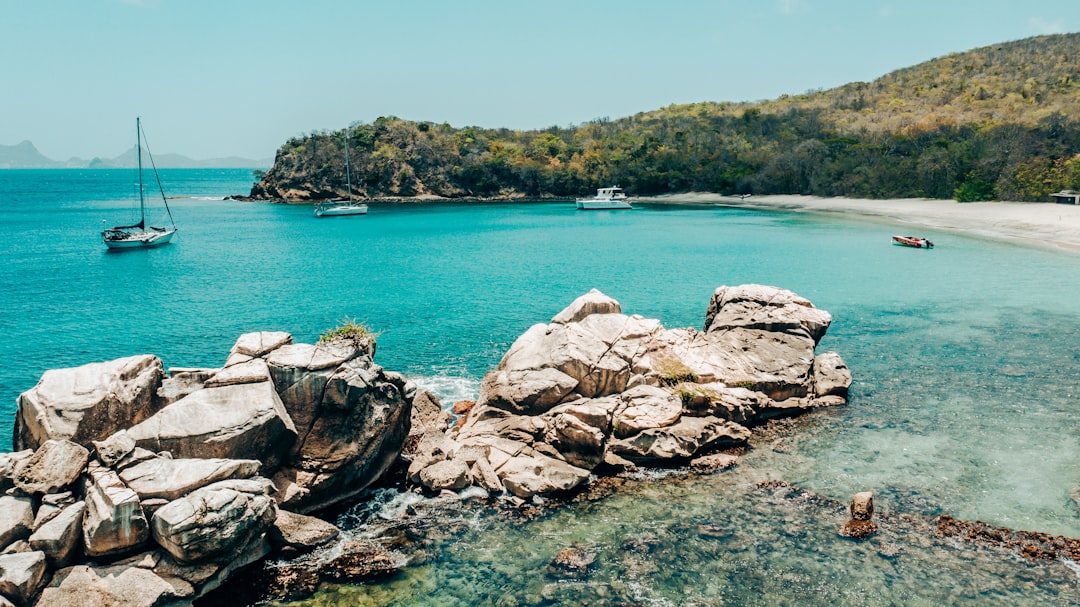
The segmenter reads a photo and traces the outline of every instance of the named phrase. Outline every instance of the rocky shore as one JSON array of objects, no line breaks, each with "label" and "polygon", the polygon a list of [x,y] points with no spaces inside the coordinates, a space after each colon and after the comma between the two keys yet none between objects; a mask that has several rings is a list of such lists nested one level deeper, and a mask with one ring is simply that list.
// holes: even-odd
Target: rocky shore
[{"label": "rocky shore", "polygon": [[[433,397],[374,363],[375,345],[368,335],[346,335],[318,344],[297,344],[288,333],[266,332],[240,335],[220,369],[164,369],[161,360],[151,354],[45,372],[38,385],[19,396],[12,453],[0,455],[0,605],[184,605],[211,591],[239,569],[264,558],[296,556],[337,538],[337,528],[311,515],[351,501],[390,470],[402,470],[406,482],[431,495],[481,491],[517,508],[543,497],[572,495],[600,477],[639,466],[691,463],[704,469],[729,467],[733,460],[716,452],[745,445],[755,424],[844,403],[851,376],[839,354],[814,352],[832,317],[794,293],[773,287],[746,285],[715,290],[702,329],[665,329],[658,320],[624,314],[616,301],[596,291],[583,295],[547,323],[533,326],[515,342],[498,366],[484,378],[478,401],[457,403],[458,421],[448,429],[448,415]],[[397,565],[383,550],[355,544],[345,547],[331,578],[341,581],[392,570]]]}]

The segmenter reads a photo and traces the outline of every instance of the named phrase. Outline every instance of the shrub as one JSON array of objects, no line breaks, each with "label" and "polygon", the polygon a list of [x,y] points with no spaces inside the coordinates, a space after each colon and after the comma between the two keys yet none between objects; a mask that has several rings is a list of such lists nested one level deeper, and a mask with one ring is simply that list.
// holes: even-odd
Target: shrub
[{"label": "shrub", "polygon": [[319,337],[318,343],[322,344],[343,341],[349,342],[356,346],[361,347],[369,343],[374,343],[379,333],[371,331],[366,325],[351,318],[346,317],[338,327],[323,332]]}]

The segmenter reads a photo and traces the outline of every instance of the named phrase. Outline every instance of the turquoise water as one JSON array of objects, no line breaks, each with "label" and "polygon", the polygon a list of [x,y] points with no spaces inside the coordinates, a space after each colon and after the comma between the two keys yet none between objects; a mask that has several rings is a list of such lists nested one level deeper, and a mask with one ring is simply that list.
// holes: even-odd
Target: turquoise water
[{"label": "turquoise water", "polygon": [[[180,231],[171,245],[151,250],[107,254],[97,235],[104,223],[126,222],[133,180],[130,171],[8,171],[0,171],[0,334],[0,448],[9,449],[15,397],[34,385],[43,370],[147,352],[161,356],[167,366],[218,366],[240,332],[281,329],[306,342],[350,316],[380,332],[377,361],[430,387],[448,402],[476,395],[480,378],[531,323],[543,322],[593,286],[618,299],[626,312],[661,319],[667,327],[702,325],[710,294],[718,285],[754,282],[790,288],[833,314],[834,322],[821,347],[841,352],[856,377],[849,406],[815,416],[804,431],[785,439],[784,450],[756,449],[737,473],[674,485],[646,481],[629,497],[618,497],[518,525],[474,513],[467,528],[434,559],[396,582],[334,591],[375,594],[383,602],[418,603],[405,581],[436,582],[480,558],[466,547],[494,545],[490,558],[512,571],[490,578],[490,584],[518,584],[536,563],[496,547],[514,545],[516,535],[550,537],[551,546],[602,527],[653,525],[661,536],[687,527],[705,512],[768,538],[770,502],[745,487],[763,473],[844,502],[856,491],[872,490],[882,511],[932,516],[941,513],[1019,528],[1080,537],[1080,512],[1068,495],[1080,482],[1077,403],[1080,386],[1080,256],[922,229],[939,247],[929,251],[890,246],[889,235],[911,229],[831,217],[700,206],[641,204],[632,212],[576,212],[570,203],[372,205],[369,216],[316,219],[309,208],[219,200],[249,189],[252,174],[245,170],[168,170],[161,173]],[[661,568],[701,561],[696,574],[735,584],[753,568],[770,567],[812,603],[829,604],[830,586],[806,581],[849,567],[859,551],[847,546],[814,567],[761,539],[739,565],[716,563],[714,552],[730,544],[688,541],[661,560]],[[920,573],[917,564],[948,557],[912,549],[895,561],[887,579],[898,588],[947,588],[943,574]],[[734,590],[677,594],[660,575],[645,575],[638,585],[645,604],[680,604],[678,596],[752,604]],[[984,571],[983,587],[1008,586],[1008,577],[985,564],[960,560],[943,571]],[[755,578],[777,605],[792,600],[781,582]],[[503,595],[470,584],[467,590],[492,605]],[[627,575],[617,567],[598,570],[599,579],[617,580]],[[615,550],[626,538],[595,538],[602,550]],[[827,532],[807,532],[814,542],[833,542],[831,520]],[[682,490],[679,507],[652,494]],[[876,605],[919,595],[882,593]],[[1047,598],[1051,604],[1075,604],[1075,594]],[[737,515],[748,501],[759,514]],[[537,547],[532,560],[554,555]],[[1003,604],[1018,603],[1005,589]]]}]

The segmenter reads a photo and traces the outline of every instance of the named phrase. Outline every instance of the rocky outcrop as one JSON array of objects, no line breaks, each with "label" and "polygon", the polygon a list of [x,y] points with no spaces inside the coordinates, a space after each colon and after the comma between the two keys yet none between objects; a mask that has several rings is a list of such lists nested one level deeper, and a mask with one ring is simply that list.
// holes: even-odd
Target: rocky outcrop
[{"label": "rocky outcrop", "polygon": [[100,363],[93,363],[74,368],[47,370],[35,387],[19,396],[13,443],[16,449],[36,448],[49,439],[66,439],[89,448],[93,440],[102,440],[123,427],[139,422],[153,414],[159,405],[155,396],[164,374],[162,362],[157,356],[141,355]]},{"label": "rocky outcrop", "polygon": [[707,309],[704,331],[664,328],[658,320],[625,315],[616,301],[594,290],[577,299],[546,324],[534,325],[513,343],[496,368],[484,377],[478,401],[445,440],[422,440],[410,465],[409,478],[433,491],[455,487],[464,482],[491,490],[504,489],[521,498],[572,490],[605,465],[681,463],[723,449],[745,445],[754,424],[844,402],[852,376],[836,353],[814,354],[831,321],[831,315],[790,291],[759,285],[717,288]]},{"label": "rocky outcrop", "polygon": [[47,372],[37,386],[21,395],[14,442],[31,448],[0,456],[0,487],[14,494],[0,497],[0,553],[19,554],[28,566],[0,576],[0,595],[17,605],[36,604],[158,605],[189,602],[220,584],[234,571],[268,555],[272,539],[282,555],[297,554],[334,539],[339,533],[333,526],[299,514],[278,517],[279,502],[303,512],[330,506],[350,498],[375,480],[397,460],[409,431],[413,396],[403,377],[373,363],[374,342],[359,336],[313,345],[295,344],[287,333],[267,332],[241,335],[221,369],[172,369],[173,377],[164,377],[160,360],[150,355]]},{"label": "rocky outcrop", "polygon": [[877,524],[872,520],[874,512],[873,497],[872,492],[862,492],[855,494],[849,507],[850,518],[840,527],[839,534],[844,537],[860,539],[870,536],[877,531]]}]

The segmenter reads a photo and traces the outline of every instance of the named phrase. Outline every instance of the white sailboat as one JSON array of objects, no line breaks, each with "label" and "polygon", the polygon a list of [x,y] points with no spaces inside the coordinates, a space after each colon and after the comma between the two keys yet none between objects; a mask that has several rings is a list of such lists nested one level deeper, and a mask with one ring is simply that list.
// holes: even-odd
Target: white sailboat
[{"label": "white sailboat", "polygon": [[621,188],[617,186],[607,188],[600,188],[595,196],[591,198],[576,199],[576,208],[580,210],[602,210],[625,209],[632,209],[629,199]]},{"label": "white sailboat", "polygon": [[105,230],[101,233],[104,244],[110,249],[123,249],[146,248],[162,245],[168,243],[177,230],[165,197],[148,145],[147,152],[159,191],[166,210],[171,227],[162,227],[148,226],[146,220],[146,204],[143,179],[142,150],[144,136],[141,129],[141,120],[137,117],[137,127],[136,136],[137,142],[136,151],[138,171],[139,222],[131,225],[115,226]]},{"label": "white sailboat", "polygon": [[348,193],[348,200],[321,201],[315,208],[315,215],[318,217],[337,216],[358,215],[367,214],[368,209],[368,205],[363,203],[354,202],[351,187],[351,170],[348,151],[348,129],[346,129],[344,137],[346,170]]}]

